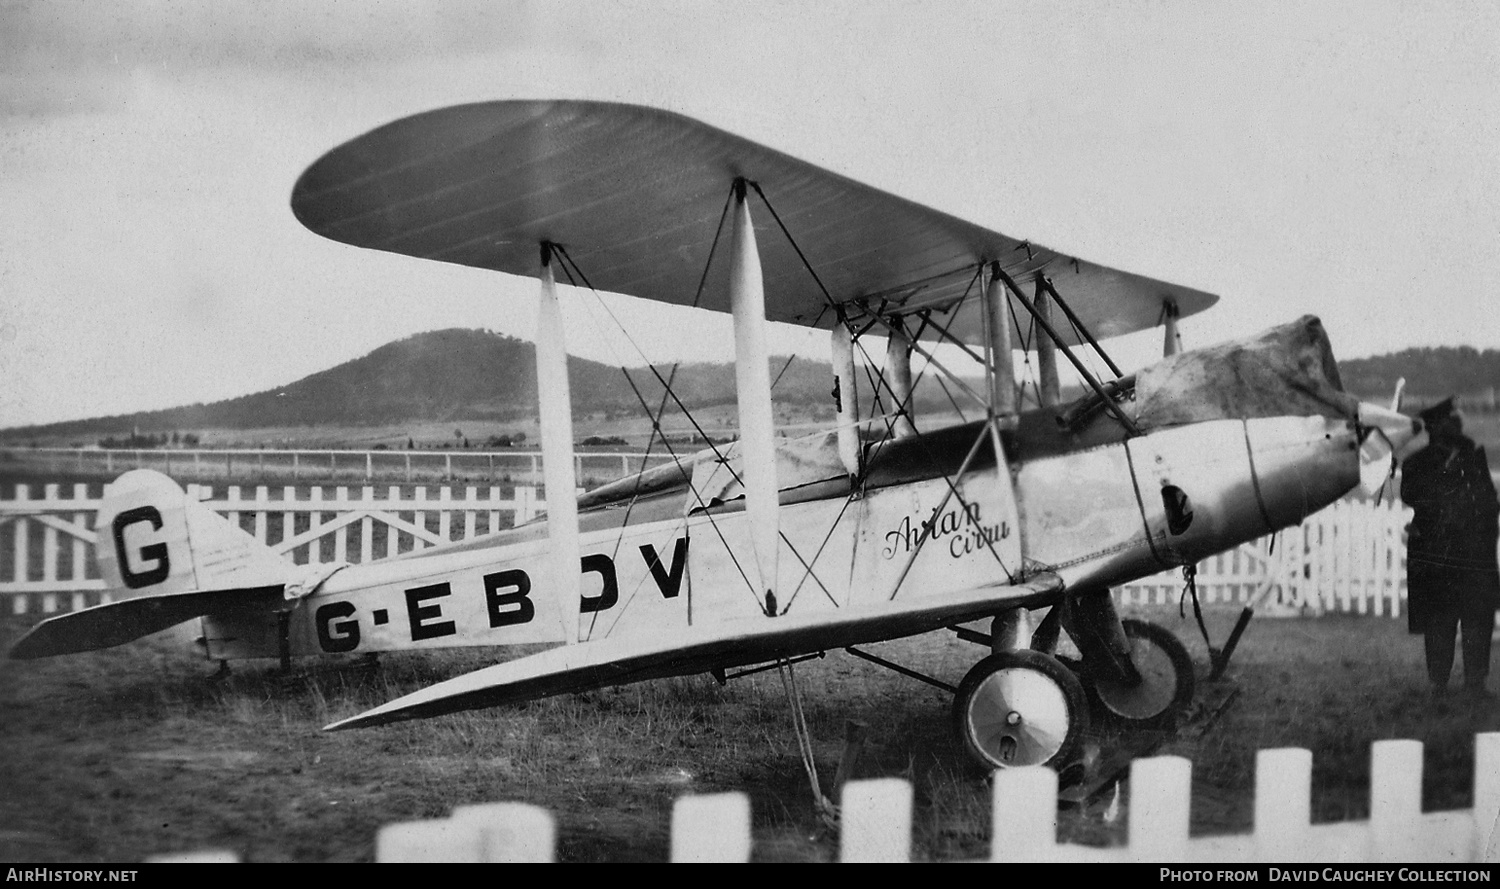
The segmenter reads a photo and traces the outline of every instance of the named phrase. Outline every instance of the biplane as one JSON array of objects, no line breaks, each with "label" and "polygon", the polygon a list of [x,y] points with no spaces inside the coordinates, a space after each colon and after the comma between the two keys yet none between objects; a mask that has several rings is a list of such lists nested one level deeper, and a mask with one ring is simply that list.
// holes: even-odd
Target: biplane
[{"label": "biplane", "polygon": [[[450,679],[329,726],[367,726],[665,677],[790,664],[820,653],[951,628],[983,648],[954,694],[954,724],[965,748],[984,767],[1064,763],[1077,752],[1092,708],[1128,724],[1157,725],[1173,720],[1193,695],[1193,663],[1167,629],[1119,617],[1110,588],[1183,565],[1295,524],[1365,481],[1376,483],[1424,439],[1419,421],[1344,393],[1325,331],[1311,315],[1245,339],[1186,353],[1175,348],[1178,321],[1214,304],[1214,294],[1122,271],[960,220],[675,113],[631,105],[584,101],[501,101],[449,107],[392,122],[319,158],[295,183],[291,209],[306,228],[340,243],[538,279],[537,363],[547,515],[522,527],[369,564],[294,569],[273,562],[155,474],[128,474],[101,521],[114,540],[101,559],[137,598],[102,607],[130,610],[139,628],[202,615],[212,658],[544,643],[555,646]],[[606,292],[732,315],[739,436],[573,498],[572,423],[561,302]],[[766,329],[770,320],[829,331],[835,422],[809,435],[777,434]],[[913,408],[914,377],[933,372],[984,406],[974,417],[936,425]],[[1165,359],[1125,375],[1100,341],[1159,326],[1165,329]],[[18,645],[23,656],[112,643],[58,618]],[[1083,395],[1063,399],[1057,368],[1063,358],[1080,374]],[[672,374],[652,368],[666,398],[641,404],[659,429]],[[1034,373],[1016,374],[1015,352],[1036,353]],[[978,364],[977,375],[954,371],[955,356]]]}]

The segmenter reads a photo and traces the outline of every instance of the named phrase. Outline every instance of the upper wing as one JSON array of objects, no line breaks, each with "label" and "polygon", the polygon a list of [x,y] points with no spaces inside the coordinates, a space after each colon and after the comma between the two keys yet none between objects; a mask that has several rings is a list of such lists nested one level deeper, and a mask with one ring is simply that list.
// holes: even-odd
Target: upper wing
[{"label": "upper wing", "polygon": [[696,626],[654,638],[616,637],[552,649],[459,676],[325,727],[330,730],[372,726],[652,679],[775,660],[800,654],[912,635],[994,614],[998,603],[1054,594],[1063,588],[1057,575],[1042,574],[1016,586],[994,586],[879,605],[810,614],[761,617]]},{"label": "upper wing", "polygon": [[[312,231],[347,244],[529,276],[539,269],[538,243],[562,244],[595,288],[682,305],[694,305],[731,184],[739,176],[757,184],[806,257],[806,264],[766,212],[756,217],[769,320],[824,327],[834,324],[831,300],[851,315],[952,311],[971,288],[978,264],[997,260],[1019,282],[1044,272],[1086,326],[1100,339],[1159,325],[1167,301],[1187,316],[1215,303],[1214,295],[1101,266],[994,232],[865,185],[681,115],[640,106],[586,101],[503,101],[450,107],[398,120],[338,147],[314,163],[297,182],[291,202],[296,217]],[[726,256],[714,261],[699,306],[728,312]],[[939,318],[954,336],[979,343],[981,314],[973,310]]]}]

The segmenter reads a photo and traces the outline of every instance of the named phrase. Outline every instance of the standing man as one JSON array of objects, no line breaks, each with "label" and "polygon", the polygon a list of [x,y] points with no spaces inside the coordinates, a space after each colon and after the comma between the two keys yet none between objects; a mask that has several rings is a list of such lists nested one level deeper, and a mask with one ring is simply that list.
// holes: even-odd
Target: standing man
[{"label": "standing man", "polygon": [[1408,529],[1408,603],[1409,631],[1424,634],[1426,665],[1434,696],[1444,696],[1455,655],[1455,638],[1461,626],[1465,691],[1475,698],[1485,696],[1495,611],[1500,604],[1500,572],[1497,568],[1497,525],[1500,507],[1484,450],[1463,434],[1462,416],[1450,398],[1421,413],[1431,443],[1403,463],[1400,498],[1416,513]]}]

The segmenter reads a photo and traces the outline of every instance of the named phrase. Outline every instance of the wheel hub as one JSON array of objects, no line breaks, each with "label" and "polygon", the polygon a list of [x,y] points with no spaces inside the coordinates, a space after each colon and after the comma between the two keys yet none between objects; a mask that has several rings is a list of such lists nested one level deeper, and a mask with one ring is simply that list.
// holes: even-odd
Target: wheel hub
[{"label": "wheel hub", "polygon": [[1097,677],[1092,681],[1092,692],[1098,702],[1116,717],[1138,726],[1157,727],[1174,720],[1191,699],[1194,685],[1192,661],[1183,645],[1166,629],[1143,621],[1125,620],[1123,626],[1130,643],[1130,657],[1140,678],[1138,683],[1130,684]]},{"label": "wheel hub", "polygon": [[961,685],[955,703],[958,730],[970,753],[987,768],[1050,764],[1068,759],[1079,743],[1086,714],[1082,688],[1074,674],[1049,655],[1029,650],[998,653],[977,664]]},{"label": "wheel hub", "polygon": [[1132,658],[1142,681],[1133,685],[1105,680],[1096,682],[1097,692],[1111,710],[1118,715],[1133,719],[1146,719],[1160,714],[1171,706],[1177,690],[1177,674],[1167,654],[1149,643],[1143,644],[1138,639],[1133,646]]}]

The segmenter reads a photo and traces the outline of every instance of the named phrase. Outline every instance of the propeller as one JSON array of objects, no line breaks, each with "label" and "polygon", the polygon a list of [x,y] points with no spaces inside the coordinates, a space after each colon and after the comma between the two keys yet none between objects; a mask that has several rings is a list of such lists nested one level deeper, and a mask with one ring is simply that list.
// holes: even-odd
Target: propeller
[{"label": "propeller", "polygon": [[1360,432],[1360,486],[1367,496],[1376,497],[1394,476],[1401,461],[1426,446],[1428,437],[1421,421],[1399,412],[1406,380],[1402,378],[1397,382],[1389,408],[1362,402],[1358,409],[1358,424]]}]

